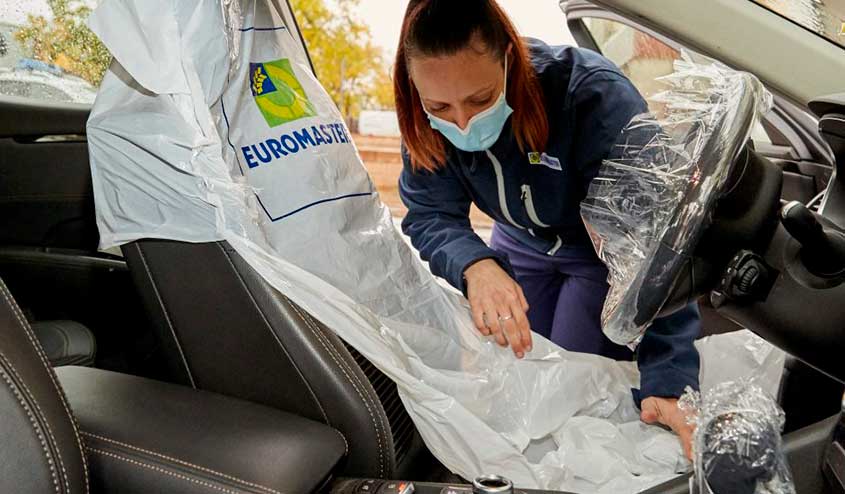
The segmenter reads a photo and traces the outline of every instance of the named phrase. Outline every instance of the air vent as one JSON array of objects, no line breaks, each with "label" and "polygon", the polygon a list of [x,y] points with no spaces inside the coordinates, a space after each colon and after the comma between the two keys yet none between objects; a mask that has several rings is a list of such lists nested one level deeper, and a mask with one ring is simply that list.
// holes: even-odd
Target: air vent
[{"label": "air vent", "polygon": [[389,422],[394,444],[396,465],[400,465],[410,449],[416,431],[413,422],[404,407],[398,394],[397,385],[362,355],[353,348],[346,345],[351,354],[371,383],[381,402]]}]

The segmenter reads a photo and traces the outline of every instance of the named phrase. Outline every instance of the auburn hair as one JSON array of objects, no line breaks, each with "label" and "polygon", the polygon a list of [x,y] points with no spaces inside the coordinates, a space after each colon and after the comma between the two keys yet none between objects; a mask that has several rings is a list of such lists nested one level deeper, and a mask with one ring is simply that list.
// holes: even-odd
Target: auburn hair
[{"label": "auburn hair", "polygon": [[446,164],[446,140],[440,133],[431,127],[409,70],[409,62],[412,57],[445,56],[456,54],[478,39],[497,58],[503,60],[508,46],[513,47],[508,62],[508,79],[506,99],[513,109],[512,128],[520,150],[543,151],[548,140],[549,126],[541,87],[530,59],[527,47],[507,15],[494,0],[410,0],[404,18],[394,68],[393,81],[398,121],[404,144],[410,156],[412,168],[416,171],[421,170],[435,171]]}]

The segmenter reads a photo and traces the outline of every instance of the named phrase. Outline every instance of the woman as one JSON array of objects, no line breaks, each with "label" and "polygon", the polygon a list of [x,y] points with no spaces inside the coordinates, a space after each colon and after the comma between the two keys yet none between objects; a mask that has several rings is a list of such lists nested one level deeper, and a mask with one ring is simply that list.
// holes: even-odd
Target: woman
[{"label": "woman", "polygon": [[[642,384],[635,394],[645,422],[664,424],[680,435],[688,456],[691,431],[677,407],[677,399],[687,387],[698,388],[699,358],[693,342],[700,329],[697,307],[690,306],[652,323],[635,354],[626,347],[613,344],[601,331],[600,314],[608,289],[607,270],[595,253],[580,217],[580,204],[603,159],[611,157],[615,141],[631,117],[648,109],[643,99],[618,68],[600,55],[573,47],[550,47],[537,40],[522,40],[495,0],[411,0],[405,15],[395,67],[394,86],[403,144],[404,167],[400,179],[400,194],[409,211],[401,226],[434,272],[464,292],[470,303],[475,325],[483,335],[492,335],[501,346],[510,345],[519,359],[531,349],[531,330],[567,349],[621,359],[637,358]],[[468,216],[471,202],[496,221],[490,248],[473,232]]]}]

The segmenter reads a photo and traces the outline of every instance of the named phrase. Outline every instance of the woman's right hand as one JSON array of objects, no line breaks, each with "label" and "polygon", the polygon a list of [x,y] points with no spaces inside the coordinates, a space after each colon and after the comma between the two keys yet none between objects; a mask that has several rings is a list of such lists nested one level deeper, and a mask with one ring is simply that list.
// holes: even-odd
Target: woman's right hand
[{"label": "woman's right hand", "polygon": [[510,345],[517,357],[522,358],[526,352],[532,349],[531,329],[526,314],[529,307],[521,288],[494,259],[484,259],[469,266],[464,273],[470,305],[474,322],[479,331],[486,336],[493,334],[497,342],[504,347]]}]

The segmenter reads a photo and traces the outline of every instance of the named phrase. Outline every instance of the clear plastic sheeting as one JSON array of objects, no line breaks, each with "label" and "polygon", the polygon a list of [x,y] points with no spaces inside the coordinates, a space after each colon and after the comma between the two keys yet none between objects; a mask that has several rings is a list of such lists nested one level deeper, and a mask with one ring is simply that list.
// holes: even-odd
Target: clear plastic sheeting
[{"label": "clear plastic sheeting", "polygon": [[784,414],[773,398],[752,380],[743,380],[734,382],[724,382],[700,394],[690,392],[682,398],[680,406],[689,412],[693,422],[697,426],[694,438],[694,484],[699,494],[795,494],[795,489],[783,449],[781,434],[784,423]]},{"label": "clear plastic sheeting", "polygon": [[604,162],[582,205],[582,216],[601,259],[608,265],[611,288],[602,313],[603,331],[617,344],[628,344],[637,340],[662,308],[682,268],[709,222],[714,207],[734,168],[734,163],[750,136],[755,118],[771,108],[771,96],[753,75],[732,70],[717,64],[698,64],[683,58],[675,62],[675,72],[660,79],[669,86],[667,90],[654,96],[652,100],[665,105],[665,117],[659,120],[650,114],[637,115],[623,131],[609,160]]},{"label": "clear plastic sheeting", "polygon": [[[635,364],[564,351],[537,335],[532,352],[521,361],[474,329],[465,298],[439,284],[395,229],[387,209],[378,199],[338,110],[312,74],[306,55],[285,25],[286,14],[264,0],[104,0],[88,23],[116,57],[99,93],[87,127],[101,248],[107,248],[147,237],[187,242],[227,241],[265,281],[330,328],[396,382],[404,404],[427,445],[444,465],[467,479],[489,472],[504,475],[520,487],[623,494],[644,490],[689,468],[676,437],[662,428],[641,424],[629,389],[639,386]],[[701,344],[702,361],[714,358],[727,368],[736,361],[735,376],[769,372],[747,355],[747,332],[721,336],[729,340],[714,353],[708,341]]]}]

